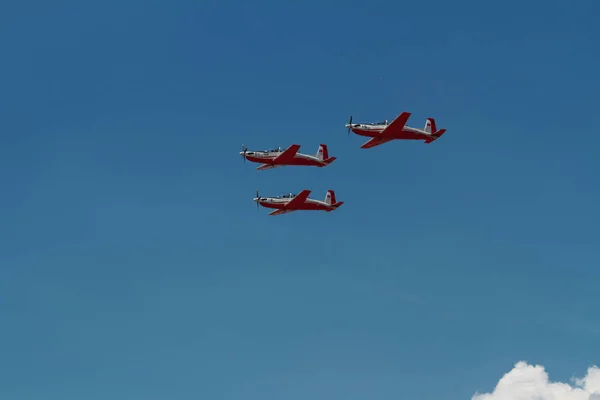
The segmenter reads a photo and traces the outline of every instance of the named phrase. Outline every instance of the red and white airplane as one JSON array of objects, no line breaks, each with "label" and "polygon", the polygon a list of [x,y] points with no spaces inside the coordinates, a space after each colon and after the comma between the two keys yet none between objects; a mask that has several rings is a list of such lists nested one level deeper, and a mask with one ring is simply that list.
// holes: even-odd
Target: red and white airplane
[{"label": "red and white airplane", "polygon": [[297,194],[287,194],[275,197],[260,197],[258,191],[254,200],[257,204],[266,208],[276,209],[268,214],[271,215],[278,215],[300,210],[318,210],[330,212],[340,207],[345,202],[337,202],[335,194],[333,190],[328,190],[324,201],[317,200],[308,198],[311,192],[310,190],[304,190]]},{"label": "red and white airplane", "polygon": [[321,143],[315,156],[299,153],[297,152],[301,146],[297,144],[293,144],[285,150],[279,148],[270,150],[258,151],[250,151],[242,145],[243,150],[239,155],[252,162],[262,163],[256,170],[262,170],[286,166],[312,166],[323,167],[328,165],[334,161],[337,157],[329,157],[327,145]]},{"label": "red and white airplane", "polygon": [[345,125],[348,129],[348,135],[351,130],[356,134],[362,136],[371,137],[372,139],[363,144],[360,148],[371,148],[393,140],[424,140],[425,144],[431,143],[436,140],[446,132],[446,129],[437,130],[434,118],[428,118],[423,130],[406,126],[407,122],[412,113],[407,112],[403,112],[394,120],[389,125],[387,120],[371,124],[353,124],[351,116],[349,123]]}]

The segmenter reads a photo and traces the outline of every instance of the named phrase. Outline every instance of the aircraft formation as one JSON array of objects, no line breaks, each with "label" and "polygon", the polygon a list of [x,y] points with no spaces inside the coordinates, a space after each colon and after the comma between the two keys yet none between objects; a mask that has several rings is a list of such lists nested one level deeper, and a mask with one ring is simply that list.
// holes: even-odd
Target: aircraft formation
[{"label": "aircraft formation", "polygon": [[[412,128],[406,125],[411,115],[409,112],[402,112],[389,125],[387,120],[374,123],[352,123],[352,116],[345,126],[348,130],[348,136],[351,131],[357,135],[371,138],[359,147],[369,149],[394,140],[423,140],[426,145],[438,139],[445,133],[446,129],[437,129],[434,118],[428,118],[423,129]],[[303,154],[298,152],[301,146],[297,144],[293,144],[285,150],[281,148],[261,151],[250,151],[243,145],[240,154],[245,160],[261,164],[255,169],[264,170],[288,166],[315,166],[321,168],[329,165],[338,157],[330,157],[326,144],[320,144],[316,155]],[[306,189],[297,194],[290,193],[274,197],[260,197],[257,189],[255,200],[256,204],[273,210],[268,214],[274,216],[301,210],[321,210],[327,212],[334,211],[345,202],[337,201],[334,190],[328,190],[323,201],[309,198],[311,191]]]}]

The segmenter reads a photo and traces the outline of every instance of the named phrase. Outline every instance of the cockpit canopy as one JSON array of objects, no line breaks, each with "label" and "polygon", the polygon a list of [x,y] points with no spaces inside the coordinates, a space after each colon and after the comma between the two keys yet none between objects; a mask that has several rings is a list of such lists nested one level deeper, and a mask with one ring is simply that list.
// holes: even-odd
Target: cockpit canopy
[{"label": "cockpit canopy", "polygon": [[276,197],[279,198],[283,198],[281,199],[288,198],[292,198],[296,197],[296,194],[288,193],[290,194],[284,194]]},{"label": "cockpit canopy", "polygon": [[281,152],[281,147],[277,148],[268,150],[265,150],[262,152],[266,153]]},{"label": "cockpit canopy", "polygon": [[373,125],[388,125],[388,120],[384,120],[384,121],[375,122]]}]

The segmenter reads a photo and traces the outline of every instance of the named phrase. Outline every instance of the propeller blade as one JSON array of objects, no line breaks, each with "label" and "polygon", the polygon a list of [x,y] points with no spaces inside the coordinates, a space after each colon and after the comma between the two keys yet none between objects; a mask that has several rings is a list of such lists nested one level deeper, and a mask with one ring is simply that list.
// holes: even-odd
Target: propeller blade
[{"label": "propeller blade", "polygon": [[[349,125],[353,125],[352,124],[353,118],[354,117],[350,116]],[[348,136],[351,130],[351,126],[348,128]]]}]

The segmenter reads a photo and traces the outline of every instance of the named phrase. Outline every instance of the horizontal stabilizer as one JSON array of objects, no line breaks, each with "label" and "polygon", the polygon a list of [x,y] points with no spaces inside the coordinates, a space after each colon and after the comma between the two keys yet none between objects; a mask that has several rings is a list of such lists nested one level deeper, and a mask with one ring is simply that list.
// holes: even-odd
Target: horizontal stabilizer
[{"label": "horizontal stabilizer", "polygon": [[330,165],[329,164],[336,160],[337,157],[330,157],[324,160],[323,159],[323,163],[326,165]]},{"label": "horizontal stabilizer", "polygon": [[440,130],[434,133],[433,136],[437,137],[436,138],[436,139],[442,136],[446,131],[446,129],[440,129]]},{"label": "horizontal stabilizer", "polygon": [[338,208],[345,203],[342,200],[331,205],[331,209],[325,211],[330,212],[337,209]]},{"label": "horizontal stabilizer", "polygon": [[440,129],[440,130],[433,134],[425,140],[425,144],[428,144],[436,140],[443,135],[446,131],[446,129]]}]

